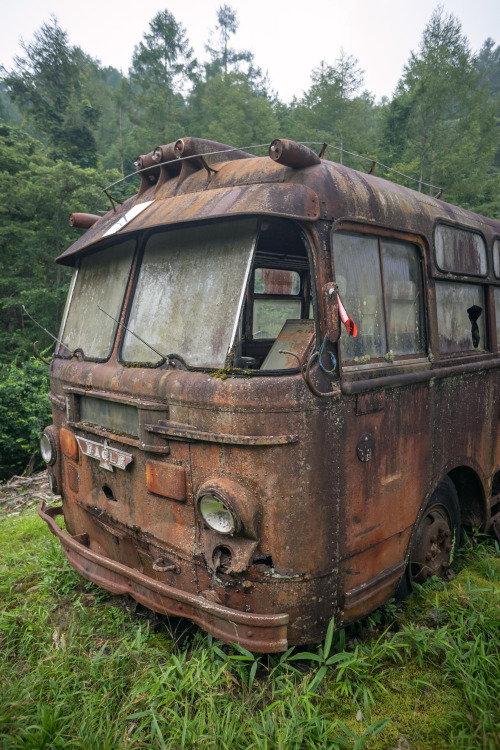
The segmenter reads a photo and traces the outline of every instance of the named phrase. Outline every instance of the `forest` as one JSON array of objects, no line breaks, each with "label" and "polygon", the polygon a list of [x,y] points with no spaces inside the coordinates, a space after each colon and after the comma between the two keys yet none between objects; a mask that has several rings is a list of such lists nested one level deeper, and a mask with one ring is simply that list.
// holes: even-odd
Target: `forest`
[{"label": "forest", "polygon": [[[367,172],[373,159],[395,171],[377,167],[377,173],[436,196],[443,188],[443,199],[488,216],[500,218],[500,47],[490,37],[474,52],[458,19],[438,5],[425,27],[418,49],[410,51],[393,96],[378,101],[365,87],[358,61],[345,50],[311,70],[309,89],[289,102],[281,102],[251,51],[232,47],[238,24],[237,12],[228,5],[220,6],[208,35],[204,60],[194,59],[187,31],[166,8],[155,15],[142,39],[138,39],[128,74],[103,66],[80,48],[69,45],[68,35],[53,16],[21,48],[11,70],[0,68],[0,288],[0,480],[35,464],[39,430],[50,421],[49,402],[39,396],[48,390],[47,367],[33,357],[33,341],[50,358],[52,339],[34,324],[27,312],[49,331],[57,335],[69,280],[69,270],[55,264],[54,259],[77,238],[77,231],[67,225],[70,212],[105,213],[111,206],[102,189],[133,172],[136,157],[186,135],[211,139],[242,148],[269,143],[278,136],[315,144],[330,144],[326,157]],[[134,193],[140,183],[136,177],[113,186],[110,193],[117,202]]]}]

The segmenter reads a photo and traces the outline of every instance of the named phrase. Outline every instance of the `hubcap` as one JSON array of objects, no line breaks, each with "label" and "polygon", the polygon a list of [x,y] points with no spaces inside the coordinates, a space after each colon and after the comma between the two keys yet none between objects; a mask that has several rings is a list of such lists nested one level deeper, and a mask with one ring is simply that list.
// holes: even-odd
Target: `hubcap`
[{"label": "hubcap", "polygon": [[444,576],[448,568],[452,546],[452,534],[449,519],[444,509],[434,507],[426,515],[420,523],[414,543],[411,559],[411,575],[413,580],[418,583],[423,583],[429,576]]}]

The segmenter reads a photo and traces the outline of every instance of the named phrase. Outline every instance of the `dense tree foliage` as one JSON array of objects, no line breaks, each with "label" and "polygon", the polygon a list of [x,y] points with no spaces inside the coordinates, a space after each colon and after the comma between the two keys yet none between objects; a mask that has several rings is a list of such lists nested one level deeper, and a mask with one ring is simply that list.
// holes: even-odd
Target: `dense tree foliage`
[{"label": "dense tree foliage", "polygon": [[15,57],[15,69],[5,76],[4,81],[12,98],[28,121],[32,122],[37,133],[47,141],[55,158],[71,161],[85,167],[96,165],[97,147],[93,131],[99,115],[85,90],[85,80],[95,65],[92,60],[78,49],[69,47],[66,34],[53,16],[49,23],[45,23],[35,34],[31,43],[20,42],[24,55]]},{"label": "dense tree foliage", "polygon": [[194,78],[197,65],[187,39],[185,30],[167,9],[156,14],[149,25],[149,30],[135,49],[130,70],[130,116],[134,125],[133,134],[136,146],[142,154],[141,143],[154,142],[154,146],[146,147],[146,152],[155,146],[175,140],[185,124],[184,114],[186,102],[181,92],[183,87]]},{"label": "dense tree foliage", "polygon": [[385,122],[386,162],[418,179],[418,189],[434,190],[423,183],[445,186],[448,200],[473,207],[484,201],[485,179],[495,154],[495,125],[494,108],[486,86],[481,84],[481,74],[478,68],[478,60],[472,55],[467,38],[462,34],[460,24],[454,16],[444,14],[443,9],[437,8],[424,32],[418,53],[412,53],[401,78],[394,98],[390,104]]},{"label": "dense tree foliage", "polygon": [[[14,391],[16,379],[8,368],[24,367],[32,351],[32,342],[38,338],[42,350],[51,340],[24,315],[22,305],[45,327],[57,334],[70,273],[53,261],[79,234],[68,226],[68,213],[80,210],[95,213],[109,208],[99,197],[101,188],[133,170],[134,158],[186,135],[204,137],[242,147],[267,143],[280,136],[316,144],[330,144],[326,157],[365,171],[369,165],[348,152],[383,162],[413,178],[412,187],[434,194],[443,186],[445,199],[485,214],[500,218],[500,47],[489,37],[474,54],[458,20],[438,6],[425,29],[418,50],[410,52],[393,98],[378,102],[364,89],[363,74],[356,59],[343,50],[311,71],[310,87],[288,104],[273,94],[251,51],[235,49],[233,42],[238,26],[237,12],[227,4],[220,5],[205,48],[206,60],[195,60],[186,31],[167,9],[156,14],[135,48],[128,75],[101,64],[73,45],[53,16],[22,47],[11,71],[0,70],[0,273],[0,366],[0,379],[8,377]],[[131,194],[135,186],[113,188],[119,194]]]},{"label": "dense tree foliage", "polygon": [[370,94],[365,91],[360,91],[363,85],[363,71],[359,69],[357,60],[341,50],[339,56],[331,66],[324,61],[311,74],[311,86],[301,99],[293,102],[285,119],[294,138],[298,140],[326,142],[337,149],[328,153],[326,157],[359,169],[361,165],[359,160],[353,161],[345,151],[375,155],[377,148],[377,135],[376,131],[377,109]]},{"label": "dense tree foliage", "polygon": [[68,270],[54,263],[54,259],[78,237],[78,231],[70,228],[68,218],[71,212],[109,210],[109,206],[99,196],[99,188],[119,178],[119,173],[115,170],[100,172],[90,168],[84,169],[68,162],[53,161],[42,144],[23,131],[6,125],[0,125],[0,194],[6,198],[0,202],[0,364],[21,361],[32,352],[33,340],[38,339],[42,348],[48,346],[51,340],[42,330],[35,328],[23,312],[23,307],[45,327],[56,333],[61,317],[70,274]]},{"label": "dense tree foliage", "polygon": [[0,480],[7,479],[26,470],[29,472],[42,464],[38,451],[40,435],[44,428],[51,420],[51,405],[47,395],[49,388],[49,367],[32,356],[19,366],[0,364]]}]

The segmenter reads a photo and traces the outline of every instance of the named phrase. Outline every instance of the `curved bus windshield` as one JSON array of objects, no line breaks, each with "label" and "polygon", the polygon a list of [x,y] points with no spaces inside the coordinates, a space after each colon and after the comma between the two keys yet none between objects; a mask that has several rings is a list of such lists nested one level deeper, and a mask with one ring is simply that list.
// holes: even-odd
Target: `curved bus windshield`
[{"label": "curved bus windshield", "polygon": [[[122,348],[121,357],[123,361],[156,364],[162,360],[157,352],[167,355],[176,354],[193,367],[224,368],[227,356],[236,341],[246,285],[252,261],[257,229],[257,219],[241,220],[169,230],[153,234],[147,242],[145,249]],[[145,345],[134,334],[139,336],[157,351]]]},{"label": "curved bus windshield", "polygon": [[[86,358],[103,360],[107,358],[111,351],[117,323],[115,319],[119,317],[135,248],[135,240],[128,240],[82,259],[77,270],[73,293],[68,300],[69,306],[68,312],[63,321],[60,338],[64,345],[59,347],[58,354],[63,356],[67,353],[66,346],[71,350],[80,349]],[[110,315],[102,314],[98,304]]]}]

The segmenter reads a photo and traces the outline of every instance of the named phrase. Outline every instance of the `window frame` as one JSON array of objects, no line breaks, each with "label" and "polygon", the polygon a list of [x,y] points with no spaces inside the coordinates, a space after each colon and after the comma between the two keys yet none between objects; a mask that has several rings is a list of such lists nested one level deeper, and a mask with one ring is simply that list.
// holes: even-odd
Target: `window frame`
[{"label": "window frame", "polygon": [[[409,233],[393,230],[379,226],[369,227],[363,224],[342,220],[333,225],[330,235],[331,247],[331,260],[333,279],[336,279],[334,251],[335,234],[339,232],[350,233],[377,239],[380,268],[380,278],[383,306],[383,321],[385,328],[387,344],[389,348],[385,356],[370,357],[368,361],[342,360],[342,342],[340,337],[338,342],[339,350],[339,362],[341,370],[347,372],[388,367],[407,364],[429,363],[430,328],[429,323],[428,296],[428,279],[429,275],[426,271],[428,254],[427,244],[422,237]],[[388,319],[387,303],[382,258],[382,243],[383,239],[403,242],[415,246],[417,252],[418,272],[421,296],[420,313],[423,345],[422,352],[417,353],[388,356],[391,352]]]},{"label": "window frame", "polygon": [[[241,221],[255,220],[256,227],[251,254],[252,259],[249,265],[241,292],[239,317],[234,323],[235,331],[243,319],[246,301],[246,293],[252,273],[255,252],[260,231],[260,225],[262,218],[257,214],[250,213],[239,215],[232,215],[200,221],[183,222],[161,225],[140,233],[140,241],[136,250],[137,256],[132,282],[126,302],[125,323],[121,330],[117,348],[117,357],[119,364],[125,367],[136,366],[124,358],[123,350],[134,302],[136,295],[144,259],[150,242],[154,236],[179,231],[185,231]],[[182,367],[189,371],[198,372],[206,372],[217,371],[218,367],[201,365],[194,365],[181,359]],[[138,363],[141,368],[152,369],[163,367],[165,363],[164,359],[153,363],[147,361]]]},{"label": "window frame", "polygon": [[81,347],[77,346],[73,351],[79,353],[84,361],[99,363],[104,363],[110,360],[116,348],[117,342],[121,342],[123,333],[121,323],[124,312],[127,305],[130,285],[134,278],[141,243],[139,233],[132,233],[125,236],[119,236],[113,235],[104,242],[92,248],[91,252],[86,252],[77,258],[69,288],[61,323],[57,347],[54,353],[55,357],[62,359],[70,359],[75,355],[62,353],[62,349],[66,348],[63,342],[64,331],[66,326],[70,310],[75,298],[75,292],[83,261],[99,255],[111,249],[116,248],[129,242],[134,242],[135,246],[132,252],[131,260],[123,290],[122,298],[116,318],[110,345],[106,356],[101,358],[87,356]]}]

